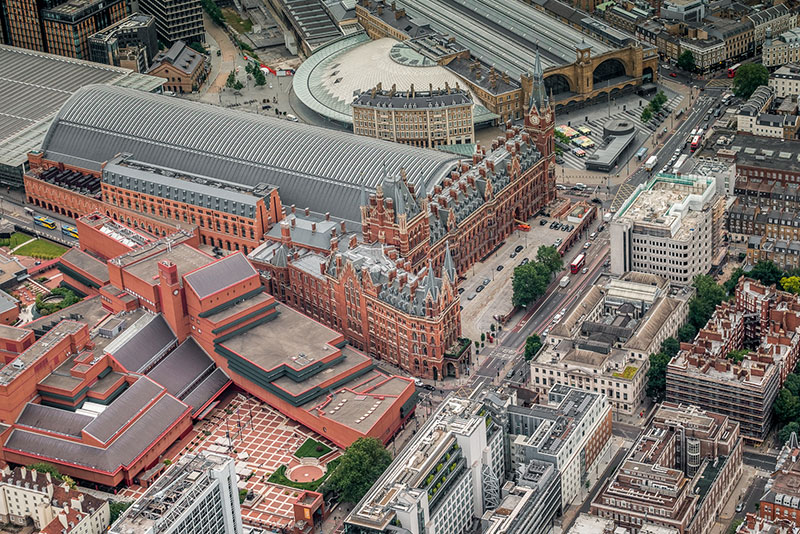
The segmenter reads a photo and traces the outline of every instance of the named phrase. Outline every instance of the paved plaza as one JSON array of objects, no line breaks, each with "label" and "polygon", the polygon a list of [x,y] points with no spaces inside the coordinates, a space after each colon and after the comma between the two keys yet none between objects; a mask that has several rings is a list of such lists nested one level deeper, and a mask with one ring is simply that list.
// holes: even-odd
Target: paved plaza
[{"label": "paved plaza", "polygon": [[[248,500],[242,507],[243,522],[247,525],[278,528],[290,525],[294,521],[291,503],[301,490],[267,482],[268,477],[284,464],[292,474],[291,479],[301,479],[307,474],[320,472],[320,467],[306,468],[293,454],[309,437],[333,449],[319,460],[324,465],[341,455],[341,451],[331,442],[290,419],[258,400],[240,393],[235,395],[229,404],[221,403],[204,422],[198,423],[193,430],[191,436],[181,441],[182,447],[170,451],[173,462],[184,454],[205,451],[228,455],[236,459],[236,469],[240,479],[239,487],[251,490],[255,495],[252,505]],[[126,500],[140,497],[144,492],[144,488],[136,486],[122,491],[121,498]]]}]

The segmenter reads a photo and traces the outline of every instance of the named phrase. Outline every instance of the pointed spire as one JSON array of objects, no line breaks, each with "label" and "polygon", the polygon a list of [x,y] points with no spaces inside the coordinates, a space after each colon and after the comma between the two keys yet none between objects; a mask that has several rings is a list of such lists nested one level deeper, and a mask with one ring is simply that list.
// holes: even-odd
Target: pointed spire
[{"label": "pointed spire", "polygon": [[543,72],[540,51],[537,43],[534,69],[532,78],[532,82],[529,106],[529,112],[535,108],[537,113],[541,111],[546,97],[544,85]]},{"label": "pointed spire", "polygon": [[793,431],[790,436],[789,442],[789,446],[791,449],[795,449],[799,447],[797,434]]},{"label": "pointed spire", "polygon": [[444,256],[443,269],[443,277],[446,275],[449,279],[451,284],[456,284],[456,271],[450,250],[449,241],[446,241],[446,247]]},{"label": "pointed spire", "polygon": [[436,300],[438,295],[438,288],[436,284],[436,279],[434,273],[432,264],[432,260],[429,259],[427,272],[425,276],[426,296],[430,294],[433,299]]}]

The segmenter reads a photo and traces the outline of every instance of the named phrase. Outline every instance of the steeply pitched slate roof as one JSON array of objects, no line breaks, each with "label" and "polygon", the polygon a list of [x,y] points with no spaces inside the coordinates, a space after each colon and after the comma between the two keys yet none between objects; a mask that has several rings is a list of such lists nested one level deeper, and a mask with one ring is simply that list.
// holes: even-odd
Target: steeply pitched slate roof
[{"label": "steeply pitched slate roof", "polygon": [[17,429],[12,430],[4,448],[51,459],[57,464],[62,462],[84,466],[111,474],[123,466],[129,466],[153,442],[172,425],[176,422],[187,409],[186,405],[169,395],[164,395],[106,448],[96,447],[74,441]]},{"label": "steeply pitched slate roof", "polygon": [[95,419],[90,416],[38,404],[28,403],[18,417],[16,423],[25,426],[74,437],[80,437],[82,429]]},{"label": "steeply pitched slate roof", "polygon": [[179,398],[184,394],[186,389],[207,372],[214,367],[214,362],[196,342],[189,336],[179,347],[173,351],[148,373],[147,377],[166,388],[169,393]]},{"label": "steeply pitched slate roof", "polygon": [[151,402],[163,392],[164,388],[146,377],[141,377],[126,390],[100,414],[85,426],[84,430],[88,433],[102,442],[107,442],[123,427],[134,418]]},{"label": "steeply pitched slate roof", "polygon": [[231,286],[247,278],[258,274],[246,258],[243,253],[237,252],[185,275],[184,280],[192,288],[199,298],[205,298],[221,290]]},{"label": "steeply pitched slate roof", "polygon": [[147,314],[125,330],[111,343],[105,349],[110,354],[129,372],[140,372],[154,358],[168,349],[172,345],[177,344],[177,339],[162,315],[155,316]]}]

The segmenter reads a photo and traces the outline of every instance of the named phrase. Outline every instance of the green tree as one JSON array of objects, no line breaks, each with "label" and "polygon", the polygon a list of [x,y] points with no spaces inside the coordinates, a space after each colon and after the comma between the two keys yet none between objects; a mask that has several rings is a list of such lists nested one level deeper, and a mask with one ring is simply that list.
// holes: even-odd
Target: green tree
[{"label": "green tree", "polygon": [[788,389],[784,387],[779,392],[773,406],[775,415],[777,420],[780,425],[784,425],[789,422],[795,420],[800,412],[800,399],[792,394]]},{"label": "green tree", "polygon": [[753,278],[768,286],[777,285],[784,276],[784,272],[774,263],[770,261],[759,261],[747,275],[748,277]]},{"label": "green tree", "polygon": [[132,502],[128,502],[109,500],[110,519],[110,523],[113,524],[119,517],[123,512],[133,504]]},{"label": "green tree", "polygon": [[750,352],[748,349],[740,349],[738,350],[734,350],[729,352],[726,357],[736,363],[741,363],[746,355]]},{"label": "green tree", "polygon": [[374,438],[359,438],[347,448],[334,472],[328,478],[328,486],[338,492],[340,502],[358,503],[361,499],[380,476],[391,463],[391,457],[380,441]]},{"label": "green tree", "polygon": [[254,80],[255,86],[262,86],[266,84],[266,78],[264,73],[260,67],[254,67],[252,72]]},{"label": "green tree", "polygon": [[202,4],[204,9],[209,15],[212,20],[219,26],[225,27],[225,20],[223,15],[220,9],[216,4],[214,0],[202,0]]},{"label": "green tree", "polygon": [[744,522],[743,519],[734,519],[731,523],[727,531],[727,534],[736,534],[741,524]]},{"label": "green tree", "polygon": [[780,283],[784,290],[796,294],[800,294],[800,277],[796,276],[792,276],[790,277],[785,277],[781,278]]},{"label": "green tree", "polygon": [[234,90],[240,90],[244,87],[242,83],[242,82],[237,80],[233,86]]},{"label": "green tree", "polygon": [[38,462],[27,466],[27,469],[36,471],[42,473],[49,473],[53,479],[62,480],[62,475],[55,466],[49,463],[43,462]]},{"label": "green tree", "polygon": [[680,342],[691,342],[695,337],[697,333],[697,329],[690,323],[686,323],[678,329],[678,338]]},{"label": "green tree", "polygon": [[235,71],[231,71],[228,76],[226,80],[226,87],[230,88],[234,88],[237,82],[236,78],[236,74]]},{"label": "green tree", "polygon": [[673,337],[670,337],[665,339],[662,343],[660,348],[662,353],[663,353],[670,357],[674,357],[680,349],[680,344],[678,340]]},{"label": "green tree", "polygon": [[695,70],[695,59],[693,54],[690,50],[686,50],[681,53],[677,61],[677,65],[679,69],[686,71],[691,72]]},{"label": "green tree", "polygon": [[541,348],[543,344],[539,335],[537,334],[533,334],[526,339],[525,349],[524,356],[527,361],[530,361],[538,352]]},{"label": "green tree", "polygon": [[652,100],[655,102],[659,105],[659,109],[666,103],[668,99],[664,92],[663,91],[659,91]]},{"label": "green tree", "polygon": [[800,375],[794,373],[790,373],[786,378],[784,384],[784,388],[788,389],[794,396],[800,396]]},{"label": "green tree", "polygon": [[659,99],[655,98],[650,102],[649,106],[653,113],[656,113],[661,110],[662,106],[662,102]]},{"label": "green tree", "polygon": [[641,114],[641,120],[644,124],[645,123],[649,122],[652,118],[652,112],[649,106],[644,108]]},{"label": "green tree", "polygon": [[550,276],[549,270],[541,264],[537,262],[532,262],[515,268],[512,280],[512,290],[513,288],[512,303],[515,306],[525,306],[533,302],[545,293]]},{"label": "green tree", "polygon": [[724,282],[723,286],[729,295],[733,295],[739,280],[744,274],[743,268],[736,268],[731,274],[731,276]]},{"label": "green tree", "polygon": [[688,322],[692,324],[697,331],[703,328],[710,318],[714,311],[717,305],[727,298],[727,294],[724,288],[715,282],[713,277],[706,275],[699,275],[695,279],[693,284],[697,291],[695,297],[693,297],[689,304]]},{"label": "green tree", "polygon": [[646,394],[656,402],[660,402],[665,399],[666,391],[666,371],[667,365],[671,359],[669,356],[663,353],[650,354],[650,367],[647,374],[648,380],[646,390]]},{"label": "green tree", "polygon": [[189,47],[198,52],[205,55],[208,55],[208,51],[200,42],[196,41],[195,41],[191,43],[190,42]]},{"label": "green tree", "polygon": [[543,246],[538,247],[536,258],[537,261],[545,265],[550,273],[556,273],[562,270],[563,266],[563,259],[556,246]]},{"label": "green tree", "polygon": [[769,74],[768,70],[760,63],[746,63],[739,67],[736,72],[733,82],[733,91],[736,96],[745,99],[749,98],[758,87],[764,85],[768,85]]},{"label": "green tree", "polygon": [[792,433],[793,432],[800,436],[800,423],[793,421],[786,425],[781,428],[778,433],[778,437],[779,443],[786,443],[789,439]]}]

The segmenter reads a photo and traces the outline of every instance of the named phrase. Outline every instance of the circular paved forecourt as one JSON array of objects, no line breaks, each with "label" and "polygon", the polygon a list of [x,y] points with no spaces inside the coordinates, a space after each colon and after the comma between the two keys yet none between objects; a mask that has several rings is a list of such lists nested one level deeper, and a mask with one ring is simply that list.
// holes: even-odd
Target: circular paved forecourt
[{"label": "circular paved forecourt", "polygon": [[287,471],[287,478],[295,482],[312,482],[324,477],[325,471],[321,466],[309,465],[299,465]]}]

